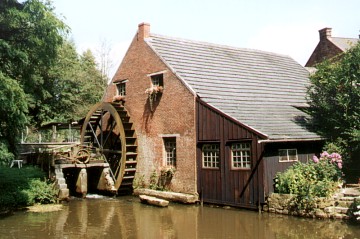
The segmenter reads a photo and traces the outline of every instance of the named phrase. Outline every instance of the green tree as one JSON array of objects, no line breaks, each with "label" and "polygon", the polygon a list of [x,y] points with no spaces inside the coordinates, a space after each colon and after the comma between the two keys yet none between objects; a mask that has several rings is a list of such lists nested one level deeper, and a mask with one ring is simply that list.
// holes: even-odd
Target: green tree
[{"label": "green tree", "polygon": [[0,65],[0,69],[3,74],[17,81],[26,94],[30,114],[32,121],[38,123],[43,121],[43,112],[49,111],[43,103],[52,97],[51,92],[53,84],[48,78],[49,69],[56,63],[58,49],[63,43],[67,30],[67,26],[54,14],[53,9],[49,1],[44,2],[37,0],[29,0],[19,4],[16,0],[5,0],[0,3]]},{"label": "green tree", "polygon": [[102,76],[100,71],[96,69],[95,59],[89,50],[82,55],[77,54],[74,43],[67,40],[68,27],[55,15],[50,1],[44,0],[28,0],[21,3],[15,0],[1,0],[0,5],[0,117],[0,160],[5,158],[9,160],[14,157],[16,143],[20,132],[26,124],[37,127],[49,122],[60,121],[64,122],[83,117],[90,106],[101,99],[106,82]]},{"label": "green tree", "polygon": [[0,72],[0,158],[3,162],[7,163],[14,158],[13,152],[15,152],[16,144],[19,134],[23,128],[27,121],[26,118],[27,105],[26,101],[25,94],[22,89],[19,85],[17,81],[5,76]]},{"label": "green tree", "polygon": [[103,75],[98,69],[93,53],[88,49],[80,55],[80,64],[81,72],[78,79],[82,87],[79,97],[80,97],[81,106],[79,104],[76,110],[76,115],[79,117],[84,117],[89,110],[91,106],[100,101],[101,101],[107,84],[107,75]]},{"label": "green tree", "polygon": [[346,154],[344,156],[348,159],[357,159],[360,148],[360,44],[357,44],[342,55],[331,61],[326,61],[316,66],[318,71],[310,77],[312,85],[308,88],[309,114],[313,117],[313,122],[318,132],[327,138],[331,142],[341,147]]},{"label": "green tree", "polygon": [[20,3],[15,0],[1,0],[0,5],[0,75],[1,80],[0,87],[0,94],[1,100],[0,109],[1,115],[0,128],[0,159],[11,159],[15,151],[15,146],[19,133],[27,121],[25,116],[35,122],[40,122],[41,118],[39,116],[43,106],[41,103],[51,97],[48,90],[52,88],[52,83],[48,81],[47,77],[49,68],[54,65],[57,55],[57,49],[62,44],[67,28],[54,14],[50,2],[47,1],[44,3],[38,0],[30,0]]},{"label": "green tree", "polygon": [[58,121],[63,122],[80,119],[85,116],[91,106],[101,100],[105,87],[104,79],[101,75],[100,71],[96,68],[95,58],[90,50],[85,51],[82,55],[78,55],[73,42],[66,41],[59,49],[59,52],[56,64],[51,69],[49,76],[53,85],[51,93],[52,97],[46,102],[44,102],[48,107],[43,106],[44,112],[43,122]]}]

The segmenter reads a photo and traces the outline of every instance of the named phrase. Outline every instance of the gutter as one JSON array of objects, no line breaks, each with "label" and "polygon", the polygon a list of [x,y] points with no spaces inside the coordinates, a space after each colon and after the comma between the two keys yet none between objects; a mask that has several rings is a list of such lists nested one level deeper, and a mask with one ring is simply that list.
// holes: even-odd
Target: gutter
[{"label": "gutter", "polygon": [[258,140],[259,145],[260,144],[262,143],[264,144],[269,143],[286,142],[302,142],[307,141],[305,142],[318,141],[322,141],[326,139],[324,138],[303,138],[298,139],[272,139]]}]

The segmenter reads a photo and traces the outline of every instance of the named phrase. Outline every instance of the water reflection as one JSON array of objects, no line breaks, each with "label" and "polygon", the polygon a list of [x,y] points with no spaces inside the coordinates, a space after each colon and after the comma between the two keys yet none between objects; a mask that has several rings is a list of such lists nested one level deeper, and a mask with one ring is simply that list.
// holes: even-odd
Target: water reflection
[{"label": "water reflection", "polygon": [[167,208],[158,208],[146,205],[140,204],[137,198],[131,197],[121,197],[116,199],[103,199],[99,200],[93,199],[71,201],[62,211],[47,213],[40,213],[18,212],[12,216],[0,219],[0,238],[132,238],[136,239],[169,238],[263,238],[271,239],[290,238],[360,238],[360,226],[350,225],[340,221],[326,220],[310,220],[264,213],[259,215],[258,213],[244,210],[218,208],[172,204]]}]

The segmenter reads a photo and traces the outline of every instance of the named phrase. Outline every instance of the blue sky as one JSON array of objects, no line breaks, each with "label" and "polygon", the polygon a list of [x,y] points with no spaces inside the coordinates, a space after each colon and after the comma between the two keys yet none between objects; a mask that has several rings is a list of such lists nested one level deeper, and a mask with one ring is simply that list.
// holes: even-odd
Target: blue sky
[{"label": "blue sky", "polygon": [[151,24],[151,32],[163,35],[226,45],[243,48],[251,48],[289,55],[304,66],[318,42],[319,38],[318,30],[327,27],[332,27],[332,36],[358,38],[360,27],[360,0],[304,0],[298,1],[290,0],[184,0],[102,0],[52,0],[55,11],[71,29],[71,37],[75,42],[80,52],[88,48],[94,51],[99,48],[101,41],[106,41],[112,48],[111,57],[115,66],[111,74],[119,65],[137,29],[138,23],[147,22]]}]

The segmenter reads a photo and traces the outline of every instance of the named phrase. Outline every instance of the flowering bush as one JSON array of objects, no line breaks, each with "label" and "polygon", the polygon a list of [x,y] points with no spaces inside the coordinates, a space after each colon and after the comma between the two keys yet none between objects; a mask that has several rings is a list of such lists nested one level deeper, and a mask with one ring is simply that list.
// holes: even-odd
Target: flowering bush
[{"label": "flowering bush", "polygon": [[296,194],[292,205],[297,209],[302,210],[310,210],[314,209],[314,203],[318,197],[328,197],[334,193],[341,181],[342,173],[342,160],[340,155],[336,153],[330,154],[324,151],[320,156],[320,158],[314,156],[312,161],[305,163],[298,162],[288,168],[285,172],[277,174],[274,180],[275,184],[274,187],[276,192],[287,194]]},{"label": "flowering bush", "polygon": [[314,155],[313,157],[313,161],[316,163],[319,163],[321,160],[326,161],[326,160],[330,162],[330,163],[334,163],[340,169],[342,169],[342,158],[340,154],[336,153],[329,154],[329,153],[325,151],[320,156],[320,158]]},{"label": "flowering bush", "polygon": [[334,153],[330,154],[326,151],[324,151],[324,152],[320,154],[320,158],[314,155],[313,157],[313,161],[316,165],[315,167],[317,170],[319,175],[322,175],[322,179],[326,178],[327,177],[332,178],[333,181],[340,181],[343,175],[342,174],[342,165],[343,163],[341,155],[337,153]]}]

